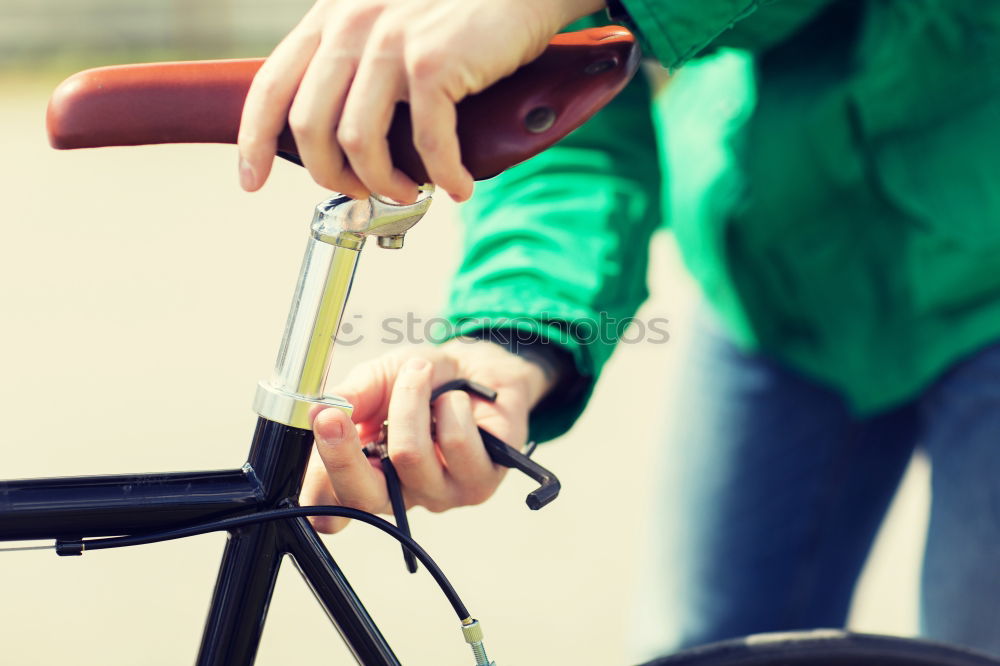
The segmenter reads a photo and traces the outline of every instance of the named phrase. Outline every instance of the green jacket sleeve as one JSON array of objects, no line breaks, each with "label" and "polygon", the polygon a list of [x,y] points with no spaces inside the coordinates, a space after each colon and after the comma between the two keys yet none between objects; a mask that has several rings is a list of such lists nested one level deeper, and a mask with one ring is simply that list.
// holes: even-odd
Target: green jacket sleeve
[{"label": "green jacket sleeve", "polygon": [[472,200],[461,208],[465,229],[464,255],[454,281],[447,312],[454,335],[466,335],[482,329],[511,328],[557,343],[571,353],[584,386],[571,400],[532,416],[531,433],[535,440],[551,439],[568,429],[582,410],[601,369],[634,312],[647,295],[645,280],[649,238],[660,222],[660,174],[650,110],[650,87],[641,72],[616,99],[578,130],[549,150],[489,181],[479,184]]},{"label": "green jacket sleeve", "polygon": [[676,69],[708,47],[727,46],[752,50],[759,50],[779,41],[814,15],[832,0],[798,0],[782,2],[778,0],[621,0],[645,46],[665,67]]}]

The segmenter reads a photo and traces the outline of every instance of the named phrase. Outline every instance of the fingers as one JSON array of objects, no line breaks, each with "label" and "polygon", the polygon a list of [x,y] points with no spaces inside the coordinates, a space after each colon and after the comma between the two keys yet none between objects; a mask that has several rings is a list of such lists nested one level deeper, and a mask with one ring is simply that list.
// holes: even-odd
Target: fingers
[{"label": "fingers", "polygon": [[379,40],[373,40],[364,55],[344,105],[343,115],[337,130],[337,140],[347,155],[352,168],[359,178],[371,191],[405,203],[413,202],[418,195],[417,184],[392,165],[387,136],[396,106],[403,93],[403,78],[392,53],[382,52]]},{"label": "fingers", "polygon": [[358,424],[369,424],[378,427],[385,418],[392,382],[386,363],[378,360],[366,362],[354,367],[334,391],[353,405],[353,420]]},{"label": "fingers", "polygon": [[[308,465],[299,499],[301,506],[339,505],[339,501],[334,493],[321,458],[315,449],[313,449]],[[349,521],[341,517],[327,516],[310,516],[309,520],[320,533],[334,533],[341,530]]]},{"label": "fingers", "polygon": [[285,125],[290,106],[302,76],[319,43],[318,34],[303,30],[294,30],[276,48],[255,75],[244,104],[238,138],[240,184],[245,191],[255,191],[263,185],[269,174],[277,148],[277,139]]},{"label": "fingers", "polygon": [[448,191],[457,201],[468,199],[473,189],[473,179],[462,164],[456,128],[455,102],[472,90],[451,59],[432,49],[407,57],[407,44],[420,42],[404,29],[415,21],[409,10],[395,8],[390,12],[378,3],[334,9],[330,3],[318,2],[298,27],[281,42],[256,75],[245,102],[238,141],[240,181],[246,191],[258,190],[268,178],[277,146],[277,138],[288,121],[304,164],[318,184],[360,199],[370,191],[407,203],[418,197],[417,184],[392,164],[387,135],[398,102],[407,98],[411,104],[414,143],[432,182]]},{"label": "fingers", "polygon": [[[353,417],[355,423],[362,426],[371,425],[379,427],[386,418],[391,392],[402,367],[415,355],[411,350],[404,353],[389,354],[356,366],[349,372],[345,379],[335,387],[334,392],[348,400],[354,406]],[[455,379],[457,370],[455,360],[436,349],[423,349],[419,354],[431,364],[432,385],[436,386],[442,383]]]},{"label": "fingers", "polygon": [[356,198],[367,197],[367,190],[347,164],[333,134],[340,118],[343,101],[355,72],[358,55],[350,44],[337,43],[333,40],[322,40],[302,79],[288,115],[288,121],[304,164],[317,184]]},{"label": "fingers", "polygon": [[452,391],[440,397],[433,406],[435,422],[435,438],[444,460],[449,480],[456,486],[460,494],[460,504],[480,504],[491,495],[498,473],[483,445],[472,410],[472,400],[468,394],[460,391]]},{"label": "fingers", "polygon": [[[353,422],[335,410],[320,412],[314,423],[318,450],[323,463],[323,474],[330,479],[331,490],[326,492],[312,469],[307,477],[308,497],[327,500],[330,492],[338,503],[373,511],[388,511],[388,501],[384,478],[359,450],[361,441],[372,441],[385,418],[389,421],[388,450],[404,488],[408,503],[422,505],[435,512],[457,505],[481,503],[494,490],[501,474],[490,461],[479,437],[470,398],[461,392],[450,393],[436,401],[433,407],[437,433],[432,440],[430,398],[431,388],[455,378],[459,369],[454,359],[435,350],[427,350],[420,356],[389,355],[356,367],[336,390],[354,405]],[[339,430],[340,425],[349,426],[350,432]],[[488,410],[487,416],[500,416]]]},{"label": "fingers", "polygon": [[459,142],[456,132],[457,115],[454,103],[447,95],[443,88],[432,85],[423,85],[418,75],[411,78],[409,91],[413,128],[413,141],[432,182],[446,190],[457,201],[465,201],[471,196],[473,188],[473,178],[462,164]]},{"label": "fingers", "polygon": [[[333,492],[339,504],[374,513],[384,511],[388,505],[388,498],[383,477],[369,463],[350,417],[342,411],[334,408],[326,410],[317,415],[313,425],[316,442],[316,449],[321,460]],[[314,489],[312,497],[318,495]]]},{"label": "fingers", "polygon": [[415,357],[406,362],[401,369],[394,386],[388,409],[389,430],[388,443],[389,455],[405,488],[415,493],[419,502],[432,510],[441,510],[446,507],[447,497],[444,471],[434,449],[430,434],[430,415],[429,404],[431,389],[432,366],[425,358]]}]

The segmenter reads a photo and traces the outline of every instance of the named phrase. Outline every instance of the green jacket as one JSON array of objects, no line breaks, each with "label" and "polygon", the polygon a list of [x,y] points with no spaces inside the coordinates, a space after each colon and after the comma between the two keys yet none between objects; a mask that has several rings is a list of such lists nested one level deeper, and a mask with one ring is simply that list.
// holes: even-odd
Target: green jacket
[{"label": "green jacket", "polygon": [[[592,335],[593,328],[632,315],[646,295],[648,237],[665,221],[673,228],[686,263],[739,345],[773,357],[840,391],[860,415],[907,401],[958,359],[1000,338],[1000,1],[979,0],[623,0],[649,53],[677,73],[663,95],[654,95],[642,75],[586,125],[549,151],[481,185],[463,213],[467,223],[465,254],[453,286],[448,313],[459,334],[490,325],[534,329],[571,351],[580,374],[592,385],[614,347],[614,335]],[[544,440],[565,431],[581,411],[589,391],[581,399],[533,417],[533,436]]]}]

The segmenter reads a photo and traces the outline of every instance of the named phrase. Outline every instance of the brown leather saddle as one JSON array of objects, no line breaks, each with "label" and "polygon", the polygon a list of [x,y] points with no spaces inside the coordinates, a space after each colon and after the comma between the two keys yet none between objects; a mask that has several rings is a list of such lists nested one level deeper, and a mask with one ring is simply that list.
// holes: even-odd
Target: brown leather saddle
[{"label": "brown leather saddle", "polygon": [[[54,92],[48,108],[47,124],[51,145],[60,149],[169,143],[236,143],[242,107],[251,82],[263,59],[158,63],[104,67],[80,72],[65,80]],[[575,129],[609,101],[625,86],[637,69],[640,56],[632,34],[623,28],[612,26],[556,35],[540,57],[486,90],[459,102],[457,127],[464,163],[476,180],[488,178],[544,150]],[[427,181],[426,172],[413,145],[407,104],[400,103],[388,135],[394,163],[417,183]],[[298,151],[287,126],[279,138],[278,154],[299,164]]]}]

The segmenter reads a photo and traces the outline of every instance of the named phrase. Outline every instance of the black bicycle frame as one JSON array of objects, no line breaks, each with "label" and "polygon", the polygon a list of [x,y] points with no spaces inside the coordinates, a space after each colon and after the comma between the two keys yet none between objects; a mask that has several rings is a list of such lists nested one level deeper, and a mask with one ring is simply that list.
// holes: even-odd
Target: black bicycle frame
[{"label": "black bicycle frame", "polygon": [[[39,539],[67,539],[157,532],[218,519],[296,505],[314,437],[310,431],[259,418],[246,464],[238,470],[160,474],[53,478],[0,482],[0,541]],[[366,666],[399,666],[399,661],[307,518],[265,522],[231,530],[225,547],[196,664],[200,666],[250,666],[255,658],[279,567],[285,554],[289,554],[359,662]]]},{"label": "black bicycle frame", "polygon": [[[52,539],[71,542],[90,537],[151,534],[242,515],[296,506],[313,442],[310,413],[317,408],[332,407],[350,413],[351,404],[324,391],[336,334],[350,293],[359,254],[370,235],[383,247],[401,248],[404,233],[421,219],[432,201],[428,190],[413,204],[400,204],[373,196],[361,201],[338,194],[315,207],[308,242],[272,378],[259,384],[253,407],[259,418],[247,462],[240,470],[162,474],[80,477],[0,482],[0,540]],[[365,666],[399,666],[398,660],[307,518],[263,521],[229,531],[197,661],[198,666],[250,666],[254,661],[279,567],[285,555],[290,555],[359,662]],[[62,543],[58,554],[81,554],[82,549]]]}]

